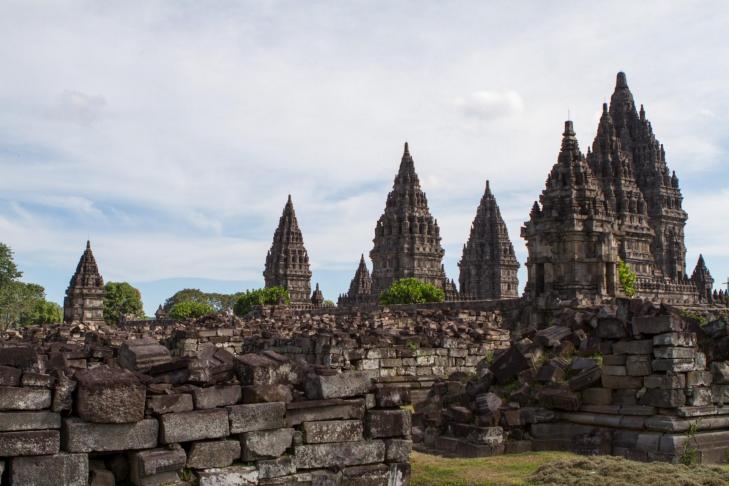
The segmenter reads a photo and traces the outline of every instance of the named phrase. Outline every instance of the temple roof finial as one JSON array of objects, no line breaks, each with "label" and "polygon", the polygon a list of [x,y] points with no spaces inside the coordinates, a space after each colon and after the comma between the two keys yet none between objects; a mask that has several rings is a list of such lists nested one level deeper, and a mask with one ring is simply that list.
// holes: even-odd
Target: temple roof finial
[{"label": "temple roof finial", "polygon": [[628,88],[627,79],[625,73],[621,71],[622,72],[618,72],[616,80],[616,89],[621,88],[623,88],[627,89]]},{"label": "temple roof finial", "polygon": [[409,145],[407,141],[405,141],[404,144],[404,151],[403,155],[410,155],[409,150]]}]

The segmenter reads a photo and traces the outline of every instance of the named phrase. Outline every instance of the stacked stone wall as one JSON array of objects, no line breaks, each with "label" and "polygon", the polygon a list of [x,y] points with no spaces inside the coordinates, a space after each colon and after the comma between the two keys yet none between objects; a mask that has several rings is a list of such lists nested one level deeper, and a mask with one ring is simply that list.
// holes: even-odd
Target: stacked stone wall
[{"label": "stacked stone wall", "polygon": [[34,346],[23,343],[5,343],[0,350],[0,485],[185,485],[257,484],[296,485],[330,484],[389,485],[408,484],[411,416],[403,407],[410,402],[407,390],[376,388],[367,373],[355,371],[343,372],[308,366],[271,351],[234,356],[218,346],[193,355],[175,357],[153,337],[127,340],[117,347],[102,343],[98,336],[87,333],[83,343],[57,342]]},{"label": "stacked stone wall", "polygon": [[528,450],[567,450],[589,454],[613,454],[644,461],[701,462],[728,462],[729,456],[729,341],[726,316],[718,309],[705,308],[702,315],[694,313],[687,317],[685,312],[666,306],[658,307],[640,300],[623,300],[596,308],[563,309],[546,317],[542,328],[524,331],[509,349],[498,352],[490,362],[479,367],[478,378],[467,380],[453,378],[436,382],[426,403],[416,408],[414,438],[430,447],[464,455],[485,455]]}]

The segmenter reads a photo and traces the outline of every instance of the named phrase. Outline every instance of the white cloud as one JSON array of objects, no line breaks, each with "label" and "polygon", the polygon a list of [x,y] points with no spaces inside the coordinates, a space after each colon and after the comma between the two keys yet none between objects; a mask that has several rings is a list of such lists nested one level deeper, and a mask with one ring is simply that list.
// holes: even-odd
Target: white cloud
[{"label": "white cloud", "polygon": [[516,91],[510,90],[501,91],[487,90],[481,90],[473,93],[469,96],[465,98],[458,98],[453,102],[466,116],[475,118],[484,121],[491,121],[521,113],[524,109],[524,103],[520,95]]},{"label": "white cloud", "polygon": [[107,104],[104,96],[93,95],[89,95],[76,91],[70,90],[66,90],[57,96],[56,103],[49,109],[49,114],[52,119],[63,121],[69,121],[84,125],[88,125],[98,120],[101,116]]}]

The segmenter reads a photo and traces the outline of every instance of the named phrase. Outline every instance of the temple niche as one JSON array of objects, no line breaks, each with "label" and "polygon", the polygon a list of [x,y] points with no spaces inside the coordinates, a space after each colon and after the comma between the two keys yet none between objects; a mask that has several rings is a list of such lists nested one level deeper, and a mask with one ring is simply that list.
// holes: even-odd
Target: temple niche
[{"label": "temple niche", "polygon": [[508,231],[495,198],[491,191],[490,183],[486,180],[486,188],[471,226],[469,238],[463,249],[463,254],[460,263],[460,295],[463,300],[472,300],[518,298],[518,281],[517,272],[520,265],[516,258],[513,246],[509,238]]},{"label": "temple niche", "polygon": [[558,163],[553,168],[539,202],[534,204],[530,217],[521,230],[529,251],[527,295],[532,298],[554,297],[560,299],[615,297],[623,294],[617,276],[617,264],[622,261],[636,274],[636,296],[659,302],[688,305],[699,301],[699,293],[709,295],[711,290],[696,285],[697,278],[690,280],[686,274],[686,250],[683,233],[688,216],[683,209],[678,177],[668,169],[664,147],[656,139],[643,106],[637,109],[623,72],[617,74],[616,86],[609,105],[604,103],[596,137],[585,158],[579,151],[571,122],[567,122]]},{"label": "temple niche", "polygon": [[304,246],[302,233],[299,227],[290,194],[277,227],[275,231],[272,244],[266,258],[265,268],[263,273],[266,288],[277,286],[287,289],[292,303],[311,303],[311,274],[308,254]]},{"label": "temple niche", "polygon": [[438,223],[430,213],[425,193],[421,190],[419,179],[415,171],[414,162],[406,141],[399,169],[394,181],[393,188],[387,197],[385,209],[375,228],[374,246],[370,253],[373,265],[372,276],[372,294],[374,299],[396,281],[403,278],[415,278],[443,289],[447,300],[454,300],[457,296],[455,284],[446,277],[442,261],[444,255]]},{"label": "temple niche", "polygon": [[103,309],[104,293],[104,282],[101,276],[90,245],[90,241],[87,241],[86,248],[80,259],[75,272],[70,281],[64,300],[64,322],[71,323],[100,324],[104,323]]}]

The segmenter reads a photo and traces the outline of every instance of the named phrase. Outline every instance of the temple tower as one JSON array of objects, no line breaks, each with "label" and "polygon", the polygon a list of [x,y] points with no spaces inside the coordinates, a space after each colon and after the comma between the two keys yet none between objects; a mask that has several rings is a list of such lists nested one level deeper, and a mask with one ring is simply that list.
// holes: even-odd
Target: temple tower
[{"label": "temple tower", "polygon": [[617,75],[615,90],[611,97],[609,111],[616,133],[620,140],[621,150],[632,165],[634,177],[646,203],[650,225],[654,234],[651,246],[658,277],[664,277],[675,282],[686,281],[686,248],[684,242],[684,230],[688,215],[682,208],[682,197],[677,176],[668,170],[664,147],[657,141],[642,104],[638,112],[624,72]]},{"label": "temple tower", "polygon": [[519,267],[509,235],[496,200],[491,191],[489,181],[486,181],[486,189],[478,207],[470,231],[468,241],[464,246],[462,259],[459,263],[460,271],[460,295],[463,300],[497,299],[518,297],[518,283],[517,272]]},{"label": "temple tower", "polygon": [[311,303],[316,307],[321,307],[323,304],[325,299],[324,298],[323,293],[320,289],[319,283],[316,283],[315,289],[312,294],[311,299]]},{"label": "temple tower", "polygon": [[551,297],[563,300],[586,299],[614,296],[618,293],[617,263],[619,259],[617,242],[614,236],[613,215],[598,182],[579,148],[572,122],[566,121],[559,157],[549,175],[539,203],[535,202],[529,219],[522,228],[522,237],[526,239],[529,255],[527,262],[528,278],[526,293],[529,297],[539,300]]},{"label": "temple tower", "polygon": [[104,324],[103,308],[104,294],[104,282],[101,276],[90,245],[90,241],[87,241],[86,248],[80,259],[75,272],[70,281],[64,300],[64,322],[71,323]]},{"label": "temple tower", "polygon": [[651,249],[655,235],[648,216],[648,207],[636,180],[632,157],[623,150],[622,143],[617,131],[607,104],[603,104],[603,110],[595,139],[592,146],[592,151],[588,152],[587,160],[594,174],[599,180],[609,208],[615,216],[618,227],[619,251],[620,258],[641,278],[653,278],[656,272],[655,258]]},{"label": "temple tower", "polygon": [[338,305],[343,306],[348,306],[371,302],[372,300],[372,280],[363,255],[361,255],[360,262],[346,294],[340,296],[338,300]]},{"label": "temple tower", "polygon": [[441,245],[441,239],[437,222],[430,213],[425,193],[421,189],[407,142],[406,141],[398,173],[394,181],[393,189],[388,195],[384,212],[378,221],[375,229],[374,246],[370,253],[373,264],[372,279],[372,291],[374,299],[395,281],[404,278],[412,277],[439,287],[452,293],[446,286],[447,281],[442,265],[444,250]]},{"label": "temple tower", "polygon": [[698,291],[700,302],[709,304],[714,303],[714,297],[713,288],[714,280],[707,267],[704,260],[703,255],[700,255],[697,263],[692,275],[691,279]]},{"label": "temple tower", "polygon": [[297,221],[291,197],[289,195],[277,228],[275,231],[271,248],[267,254],[265,268],[263,273],[266,287],[280,286],[288,290],[292,303],[310,303],[311,289],[310,279],[312,274],[310,270],[308,254],[304,246],[302,234]]}]

